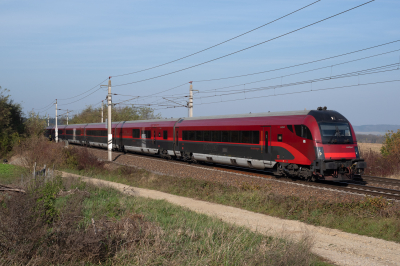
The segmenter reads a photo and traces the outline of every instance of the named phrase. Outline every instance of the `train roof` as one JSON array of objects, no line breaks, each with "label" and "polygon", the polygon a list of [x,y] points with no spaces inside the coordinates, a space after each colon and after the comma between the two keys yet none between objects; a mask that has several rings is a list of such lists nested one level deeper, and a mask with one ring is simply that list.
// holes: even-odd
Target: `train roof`
[{"label": "train roof", "polygon": [[[291,111],[271,112],[253,113],[245,114],[223,115],[211,116],[189,117],[174,118],[162,119],[144,120],[122,121],[111,123],[114,125],[118,124],[122,122],[127,123],[140,123],[169,122],[182,121],[205,120],[218,119],[241,118],[266,117],[285,116],[302,116],[311,115],[315,117],[317,121],[326,121],[330,120],[332,116],[337,116],[339,121],[348,121],[341,114],[335,111],[331,110],[301,110],[297,111]],[[106,125],[105,121],[104,123],[73,124],[68,126],[84,126],[88,125],[92,126],[101,125]]]},{"label": "train roof", "polygon": [[273,112],[253,113],[246,114],[226,115],[210,116],[192,117],[182,118],[185,120],[195,120],[214,119],[237,118],[242,118],[259,117],[280,116],[285,116],[304,115],[308,115],[310,111],[311,110],[302,110],[300,111],[291,111]]}]

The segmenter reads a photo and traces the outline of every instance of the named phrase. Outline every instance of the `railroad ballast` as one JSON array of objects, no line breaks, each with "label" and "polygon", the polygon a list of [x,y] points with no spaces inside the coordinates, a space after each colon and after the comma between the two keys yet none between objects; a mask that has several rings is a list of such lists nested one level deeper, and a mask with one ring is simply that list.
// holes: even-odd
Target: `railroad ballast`
[{"label": "railroad ballast", "polygon": [[[112,123],[112,141],[114,150],[153,154],[170,159],[179,159],[191,162],[206,162],[260,169],[278,174],[310,180],[322,179],[339,181],[360,178],[366,168],[366,164],[359,154],[355,133],[349,121],[338,112],[320,107],[316,110],[312,110],[234,115],[171,119],[125,121]],[[58,138],[76,144],[107,148],[107,126],[104,122],[87,124],[63,125],[58,127]],[[46,127],[46,137],[54,139],[55,135],[55,127]]]}]

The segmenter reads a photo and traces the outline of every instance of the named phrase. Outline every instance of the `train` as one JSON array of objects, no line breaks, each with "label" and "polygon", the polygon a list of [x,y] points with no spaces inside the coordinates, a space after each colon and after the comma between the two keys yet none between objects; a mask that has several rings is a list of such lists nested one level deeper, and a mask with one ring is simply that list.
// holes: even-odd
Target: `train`
[{"label": "train", "polygon": [[[195,163],[211,163],[263,170],[268,173],[311,181],[321,180],[342,181],[361,179],[367,164],[360,156],[355,133],[351,124],[343,115],[336,111],[319,107],[315,110],[309,110],[242,114],[238,115],[228,115],[147,120],[112,122],[112,149],[124,152],[131,152],[156,155],[168,159],[175,159]],[[107,148],[107,142],[108,136],[106,123],[90,123],[58,126],[58,140],[91,147]],[[55,126],[50,126],[45,129],[45,136],[55,140]]]}]

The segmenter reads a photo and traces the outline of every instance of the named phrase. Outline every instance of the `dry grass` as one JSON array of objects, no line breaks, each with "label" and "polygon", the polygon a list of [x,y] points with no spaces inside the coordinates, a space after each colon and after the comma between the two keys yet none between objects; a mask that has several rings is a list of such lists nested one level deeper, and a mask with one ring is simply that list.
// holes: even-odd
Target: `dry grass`
[{"label": "dry grass", "polygon": [[313,242],[308,234],[295,241],[288,235],[273,239],[246,229],[224,223],[217,219],[193,212],[166,202],[141,198],[128,197],[115,190],[105,187],[94,187],[74,179],[55,179],[48,181],[38,180],[25,187],[27,194],[8,194],[1,198],[0,205],[0,265],[181,265],[327,265],[319,260],[311,253]]},{"label": "dry grass", "polygon": [[366,152],[370,150],[374,151],[375,152],[380,153],[380,150],[383,144],[377,143],[358,143],[358,146],[361,152]]}]

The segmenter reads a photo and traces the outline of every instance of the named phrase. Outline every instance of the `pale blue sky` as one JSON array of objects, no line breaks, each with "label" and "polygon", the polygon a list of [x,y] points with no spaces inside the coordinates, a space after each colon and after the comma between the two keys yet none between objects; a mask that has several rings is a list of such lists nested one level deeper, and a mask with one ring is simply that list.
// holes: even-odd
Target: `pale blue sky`
[{"label": "pale blue sky", "polygon": [[[164,63],[198,51],[257,27],[313,2],[304,0],[290,1],[150,1],[0,1],[0,87],[9,89],[14,100],[23,104],[24,112],[37,111],[54,117],[54,107],[44,108],[54,100],[72,97],[92,88],[111,75],[113,93],[137,96],[150,95],[173,97],[188,95],[189,81],[195,81],[192,86],[201,92],[194,96],[194,116],[308,109],[324,106],[338,111],[347,117],[354,125],[371,124],[400,124],[399,108],[400,82],[395,82],[361,86],[355,85],[400,79],[398,65],[388,66],[400,62],[400,50],[400,42],[338,58],[293,68],[239,78],[205,82],[197,81],[271,70],[337,55],[393,41],[400,40],[400,0],[379,0],[324,22],[231,56],[181,72],[152,80],[123,86],[118,85],[146,79],[198,64],[275,37],[366,2],[359,0],[323,0],[299,12],[244,36],[210,50],[171,64],[148,71],[122,77],[114,76],[136,71]],[[100,89],[88,97],[74,103],[70,103],[86,95],[68,100],[59,100],[59,108],[78,111],[90,104],[98,104],[106,95],[106,89]],[[354,72],[372,68],[378,73],[366,75],[354,75],[346,78],[282,87],[278,86]],[[187,117],[187,108],[157,109],[165,117]],[[386,55],[332,67],[328,66],[391,51]],[[161,103],[161,97],[132,102],[136,104]],[[321,70],[270,80],[276,77],[309,70],[326,66]],[[278,88],[244,93],[244,89],[272,86]],[[265,97],[269,95],[311,90],[314,92]],[[112,97],[114,104],[130,98],[121,95]],[[186,83],[182,87],[160,94],[161,91]],[[210,102],[240,99],[246,100],[206,104]],[[218,88],[234,85],[240,86],[223,89],[224,93],[219,93]],[[339,89],[320,91],[314,90],[345,86]],[[187,97],[172,100],[183,104]],[[238,89],[239,94],[221,95]],[[204,93],[216,89],[214,94]]]}]

